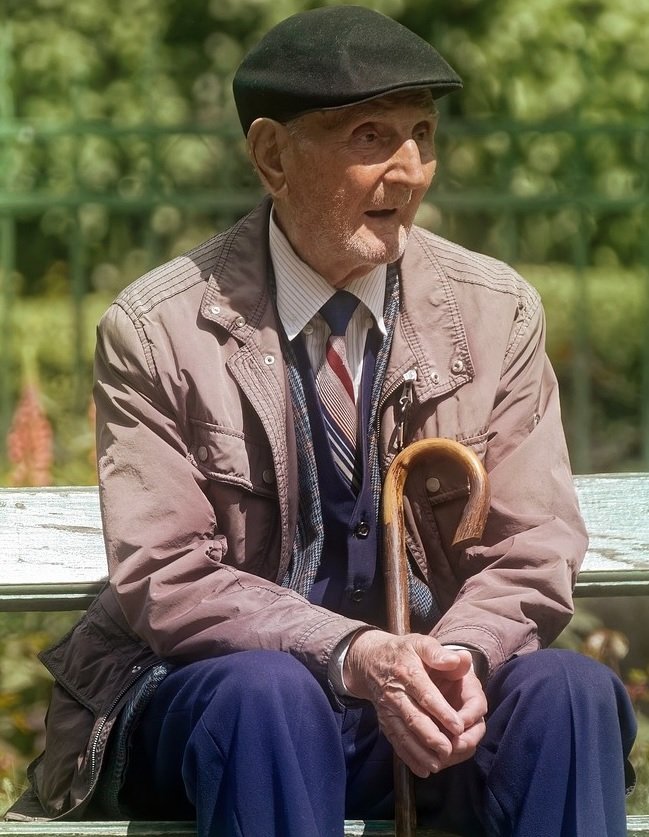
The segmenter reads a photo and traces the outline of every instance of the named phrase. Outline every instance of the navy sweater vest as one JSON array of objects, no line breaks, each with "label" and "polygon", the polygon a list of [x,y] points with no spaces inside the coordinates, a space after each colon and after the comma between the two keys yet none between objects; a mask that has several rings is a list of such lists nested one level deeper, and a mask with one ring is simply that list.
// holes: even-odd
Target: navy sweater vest
[{"label": "navy sweater vest", "polygon": [[362,455],[362,479],[359,494],[355,494],[337,468],[332,456],[314,376],[301,336],[293,342],[305,393],[314,447],[324,528],[324,542],[322,559],[308,600],[349,617],[365,621],[381,627],[385,626],[385,610],[383,576],[379,558],[380,550],[380,534],[371,487],[371,477],[368,465],[368,433],[371,393],[379,339],[375,328],[368,333],[359,398],[359,412],[358,455]]}]

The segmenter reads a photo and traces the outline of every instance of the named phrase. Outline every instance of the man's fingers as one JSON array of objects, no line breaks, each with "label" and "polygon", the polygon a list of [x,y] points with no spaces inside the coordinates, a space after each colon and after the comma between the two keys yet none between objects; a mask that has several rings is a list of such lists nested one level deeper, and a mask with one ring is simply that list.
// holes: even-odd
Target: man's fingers
[{"label": "man's fingers", "polygon": [[345,681],[352,694],[373,701],[381,726],[397,752],[418,776],[438,770],[453,754],[452,740],[457,741],[460,751],[466,746],[461,738],[466,728],[474,725],[486,712],[482,687],[471,670],[472,660],[469,651],[455,651],[442,646],[432,637],[415,634],[397,637],[377,629],[357,634],[350,645],[345,662]]},{"label": "man's fingers", "polygon": [[439,689],[424,672],[412,677],[408,685],[408,694],[426,714],[438,721],[442,726],[452,734],[459,735],[464,729],[465,723],[459,712],[451,706]]},{"label": "man's fingers", "polygon": [[484,692],[480,691],[467,699],[461,707],[458,713],[463,723],[465,731],[469,729],[483,720],[487,712],[487,702]]},{"label": "man's fingers", "polygon": [[[431,716],[406,692],[402,691],[394,693],[387,692],[377,704],[377,712],[381,725],[387,733],[394,735],[407,735],[417,739],[426,749],[438,751],[443,755],[448,755],[451,751],[451,745],[448,737]],[[457,732],[457,736],[463,731],[463,727]]]},{"label": "man's fingers", "polygon": [[432,671],[444,671],[449,679],[461,679],[472,669],[472,657],[468,650],[451,649],[429,641],[430,637],[416,636],[413,639],[413,646],[425,665]]},{"label": "man's fingers", "polygon": [[426,739],[413,734],[413,730],[399,718],[394,717],[388,725],[382,727],[395,752],[408,766],[414,774],[421,778],[426,778],[432,773],[436,773],[449,767],[467,760],[473,756],[485,732],[485,724],[483,720],[461,734],[449,740],[437,729]]},{"label": "man's fingers", "polygon": [[401,715],[378,715],[381,727],[396,753],[418,777],[424,778],[440,769],[452,755],[452,746],[450,741],[412,702],[409,709],[404,707]]},{"label": "man's fingers", "polygon": [[444,769],[467,760],[473,756],[485,732],[486,727],[483,719],[460,735],[452,739],[453,748],[451,754],[440,764],[440,769]]}]

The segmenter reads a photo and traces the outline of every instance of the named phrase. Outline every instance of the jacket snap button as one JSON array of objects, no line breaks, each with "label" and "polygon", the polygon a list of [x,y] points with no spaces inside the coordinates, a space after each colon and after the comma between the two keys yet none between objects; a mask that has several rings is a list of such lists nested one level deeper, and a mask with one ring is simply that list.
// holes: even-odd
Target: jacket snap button
[{"label": "jacket snap button", "polygon": [[216,315],[220,314],[221,310],[222,309],[218,306],[214,305],[209,308],[210,313],[214,315]]},{"label": "jacket snap button", "polygon": [[362,520],[356,527],[355,534],[357,538],[364,539],[368,537],[370,531],[370,527],[368,523]]},{"label": "jacket snap button", "polygon": [[267,484],[271,484],[275,482],[275,474],[273,469],[268,468],[264,470],[262,474],[262,478],[263,482]]},{"label": "jacket snap button", "polygon": [[356,589],[352,592],[351,597],[354,602],[359,602],[363,599],[364,595],[364,591],[360,589]]},{"label": "jacket snap button", "polygon": [[275,358],[271,355],[266,355],[264,358],[264,363],[269,366],[274,364],[275,360]]},{"label": "jacket snap button", "polygon": [[131,672],[135,674],[140,672],[142,668],[140,665],[133,665]]},{"label": "jacket snap button", "polygon": [[198,458],[201,462],[205,462],[207,460],[208,456],[208,451],[206,447],[204,446],[200,446],[197,451],[197,454]]},{"label": "jacket snap button", "polygon": [[431,372],[431,379],[433,384],[436,385],[438,384],[440,380],[440,376],[437,372],[433,372],[432,374]]},{"label": "jacket snap button", "polygon": [[440,480],[435,477],[431,477],[426,480],[425,486],[426,484],[426,490],[430,493],[435,493],[439,491],[441,486]]},{"label": "jacket snap button", "polygon": [[452,365],[451,369],[454,374],[459,374],[463,372],[465,367],[464,362],[458,359],[458,360],[454,361]]},{"label": "jacket snap button", "polygon": [[235,325],[238,327],[243,327],[246,323],[246,319],[242,316],[240,316],[235,319]]}]

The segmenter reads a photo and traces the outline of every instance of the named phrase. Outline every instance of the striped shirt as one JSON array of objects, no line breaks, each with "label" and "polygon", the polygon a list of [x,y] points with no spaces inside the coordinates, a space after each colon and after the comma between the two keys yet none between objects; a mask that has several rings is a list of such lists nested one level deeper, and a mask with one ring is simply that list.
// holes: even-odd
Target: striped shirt
[{"label": "striped shirt", "polygon": [[[269,231],[270,252],[276,279],[278,313],[288,338],[292,341],[301,332],[312,368],[315,374],[324,360],[327,339],[331,331],[318,310],[337,290],[298,257],[288,240],[276,223],[271,212]],[[372,269],[368,274],[352,280],[344,289],[355,295],[361,302],[353,313],[345,335],[346,356],[357,396],[362,374],[364,349],[368,330],[376,323],[382,334],[386,334],[383,311],[386,283],[387,265],[381,264]]]}]

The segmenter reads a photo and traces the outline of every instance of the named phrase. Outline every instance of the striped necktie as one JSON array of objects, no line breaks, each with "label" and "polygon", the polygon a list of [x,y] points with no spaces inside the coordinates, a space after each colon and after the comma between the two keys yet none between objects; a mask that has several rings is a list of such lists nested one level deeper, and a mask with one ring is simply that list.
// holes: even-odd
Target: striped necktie
[{"label": "striped necktie", "polygon": [[325,356],[316,376],[316,382],[334,461],[343,476],[356,492],[360,485],[359,466],[356,461],[357,412],[353,381],[347,361],[345,342],[345,333],[351,317],[359,302],[358,298],[346,291],[338,291],[321,307],[320,312],[331,330],[326,346]]}]

